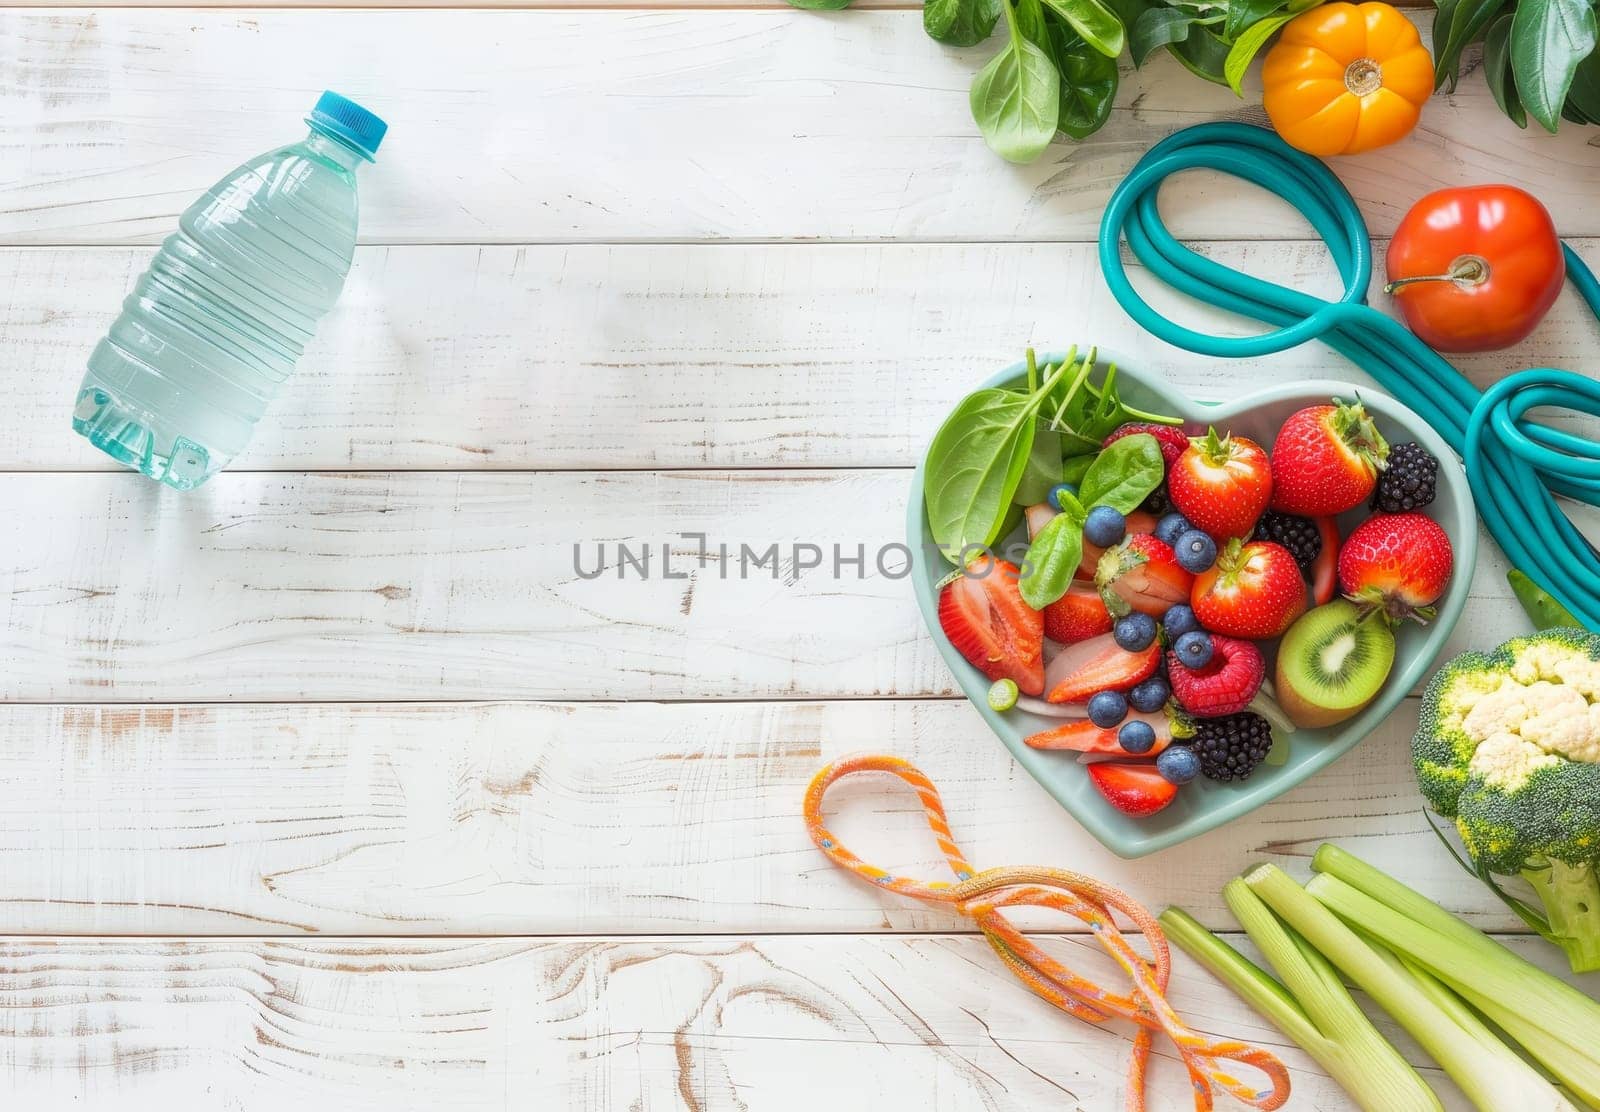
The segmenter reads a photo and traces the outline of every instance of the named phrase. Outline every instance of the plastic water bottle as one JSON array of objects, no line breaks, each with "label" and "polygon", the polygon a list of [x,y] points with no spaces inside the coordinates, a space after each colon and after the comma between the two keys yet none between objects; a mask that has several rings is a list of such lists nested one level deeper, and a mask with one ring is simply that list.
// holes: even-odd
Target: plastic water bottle
[{"label": "plastic water bottle", "polygon": [[336,301],[351,263],[356,241],[358,209],[355,169],[373,158],[387,128],[385,122],[353,101],[325,91],[306,120],[311,132],[301,142],[263,154],[229,174],[191,205],[124,303],[122,313],[92,353],[74,410],[73,428],[117,461],[180,490],[194,489],[243,450],[258,419],[296,364],[317,323]]}]

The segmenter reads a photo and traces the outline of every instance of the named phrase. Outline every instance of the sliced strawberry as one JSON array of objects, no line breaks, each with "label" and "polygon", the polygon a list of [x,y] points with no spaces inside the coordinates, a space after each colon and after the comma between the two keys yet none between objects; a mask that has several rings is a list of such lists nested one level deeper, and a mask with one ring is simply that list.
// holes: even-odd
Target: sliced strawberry
[{"label": "sliced strawberry", "polygon": [[939,624],[955,648],[990,680],[1013,679],[1022,693],[1039,696],[1044,690],[1043,617],[1022,600],[1018,584],[1019,568],[986,554],[971,561],[963,573],[943,588],[939,604]]},{"label": "sliced strawberry", "polygon": [[[1159,519],[1155,514],[1138,510],[1126,516],[1126,535],[1132,536],[1152,533]],[[1078,572],[1079,577],[1089,579],[1094,578],[1100,559],[1106,550],[1084,540],[1082,548],[1083,553]]]},{"label": "sliced strawberry", "polygon": [[1115,616],[1125,615],[1131,608],[1160,618],[1173,604],[1189,601],[1194,576],[1179,565],[1172,548],[1151,534],[1138,534],[1104,553],[1095,572],[1096,583],[1109,610]]},{"label": "sliced strawberry", "polygon": [[1180,707],[1191,715],[1204,718],[1225,716],[1243,711],[1254,699],[1261,687],[1265,676],[1265,663],[1260,649],[1250,641],[1212,634],[1213,655],[1208,664],[1199,669],[1192,669],[1180,663],[1175,652],[1168,655],[1168,674],[1174,697]]},{"label": "sliced strawberry", "polygon": [[1111,632],[1113,620],[1098,592],[1092,584],[1074,582],[1063,597],[1046,607],[1043,613],[1044,636],[1063,645],[1082,641]]},{"label": "sliced strawberry", "polygon": [[1127,422],[1115,429],[1103,441],[1102,448],[1108,447],[1116,441],[1124,437],[1141,433],[1153,436],[1159,444],[1165,466],[1170,469],[1189,446],[1190,438],[1180,427],[1149,422]]},{"label": "sliced strawberry", "polygon": [[1177,794],[1178,787],[1160,775],[1153,763],[1115,762],[1102,762],[1089,765],[1087,771],[1092,783],[1105,799],[1123,813],[1137,817],[1144,817],[1154,814],[1170,804]]},{"label": "sliced strawberry", "polygon": [[[1028,736],[1024,741],[1031,747],[1044,750],[1068,750],[1082,753],[1128,756],[1119,741],[1120,723],[1117,727],[1103,728],[1084,718],[1071,720],[1058,727]],[[1153,758],[1171,743],[1173,732],[1171,719],[1164,710],[1146,713],[1134,712],[1124,722],[1137,720],[1146,722],[1156,731],[1155,747],[1139,756]]]},{"label": "sliced strawberry", "polygon": [[1036,538],[1043,529],[1059,512],[1054,506],[1047,503],[1040,503],[1026,507],[1024,514],[1030,541]]},{"label": "sliced strawberry", "polygon": [[1311,588],[1314,604],[1319,606],[1331,601],[1337,589],[1338,552],[1340,541],[1336,519],[1330,517],[1315,518],[1322,540],[1321,549],[1311,571]]},{"label": "sliced strawberry", "polygon": [[1161,654],[1159,644],[1155,643],[1142,652],[1128,652],[1116,644],[1112,634],[1107,633],[1063,648],[1048,664],[1045,671],[1046,698],[1053,703],[1084,702],[1100,691],[1128,689],[1150,677],[1159,666]]}]

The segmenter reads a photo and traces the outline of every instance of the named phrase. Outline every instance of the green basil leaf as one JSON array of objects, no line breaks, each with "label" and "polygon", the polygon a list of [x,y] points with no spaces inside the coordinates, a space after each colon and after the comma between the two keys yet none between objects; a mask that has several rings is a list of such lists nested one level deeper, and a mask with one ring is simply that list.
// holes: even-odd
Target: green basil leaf
[{"label": "green basil leaf", "polygon": [[1247,29],[1268,16],[1283,8],[1288,0],[1230,0],[1223,32],[1225,38],[1236,42]]},{"label": "green basil leaf", "polygon": [[1082,531],[1085,519],[1084,507],[1068,495],[1062,498],[1062,512],[1053,517],[1028,547],[1023,564],[1023,573],[1018,582],[1023,600],[1036,610],[1041,610],[1064,596],[1070,587],[1082,557]]},{"label": "green basil leaf", "polygon": [[1103,126],[1111,112],[1119,80],[1118,62],[1093,49],[1069,28],[1052,22],[1051,31],[1055,60],[1061,77],[1059,129],[1075,139],[1083,139]]},{"label": "green basil leaf", "polygon": [[1013,501],[1024,506],[1034,505],[1045,501],[1053,488],[1061,482],[1062,465],[1061,439],[1059,434],[1039,424],[1036,429],[1022,477],[1013,496]]},{"label": "green basil leaf", "polygon": [[1064,461],[1062,472],[1062,482],[1080,489],[1085,475],[1097,456],[1098,449],[1090,452],[1073,456]]},{"label": "green basil leaf", "polygon": [[1486,82],[1500,110],[1519,127],[1526,128],[1526,114],[1518,95],[1511,69],[1509,48],[1512,14],[1506,13],[1492,22],[1484,40],[1483,65]]},{"label": "green basil leaf", "polygon": [[1196,18],[1194,14],[1177,8],[1156,7],[1146,10],[1129,29],[1129,52],[1136,67],[1141,67],[1145,61],[1155,50],[1186,38]]},{"label": "green basil leaf", "polygon": [[1480,38],[1491,21],[1505,6],[1508,0],[1444,0],[1434,24],[1435,64],[1435,89],[1447,86],[1454,89],[1459,71],[1461,54],[1466,47]]},{"label": "green basil leaf", "polygon": [[1087,510],[1103,504],[1125,515],[1133,512],[1160,484],[1165,474],[1164,463],[1159,443],[1149,434],[1139,433],[1120,438],[1099,454],[1084,476],[1079,492],[1079,500]]},{"label": "green basil leaf", "polygon": [[994,542],[1025,467],[1035,428],[1035,403],[1025,394],[991,388],[977,391],[962,401],[941,426],[928,450],[924,476],[925,503],[933,539],[953,562],[958,562],[963,549],[973,545],[986,546]]},{"label": "green basil leaf", "polygon": [[1228,86],[1238,95],[1242,97],[1242,82],[1256,54],[1263,48],[1270,37],[1286,24],[1297,17],[1294,13],[1279,13],[1260,20],[1247,28],[1230,49],[1224,64],[1224,73]]},{"label": "green basil leaf", "polygon": [[1099,0],[1045,0],[1049,7],[1063,19],[1090,47],[1113,60],[1120,55],[1125,45],[1125,28],[1117,14]]},{"label": "green basil leaf", "polygon": [[1186,68],[1195,75],[1218,84],[1227,85],[1224,69],[1231,45],[1206,26],[1194,25],[1185,39],[1168,44],[1167,50]]},{"label": "green basil leaf", "polygon": [[1575,117],[1581,117],[1582,121],[1591,124],[1600,121],[1600,48],[1591,53],[1577,68],[1567,99],[1567,107],[1571,109]]},{"label": "green basil leaf", "polygon": [[1593,0],[1518,0],[1513,11],[1510,32],[1510,63],[1517,93],[1528,113],[1552,134],[1557,130],[1560,111],[1579,64],[1594,50],[1597,42],[1597,24]]},{"label": "green basil leaf", "polygon": [[923,11],[924,28],[929,37],[944,44],[961,47],[977,45],[990,37],[1000,16],[1000,0],[925,0]]},{"label": "green basil leaf", "polygon": [[1005,9],[1010,27],[1009,41],[974,79],[969,98],[972,114],[988,146],[1008,162],[1030,162],[1044,152],[1056,133],[1059,116],[1059,76],[1052,60],[1040,48],[1022,36],[1008,4]]}]

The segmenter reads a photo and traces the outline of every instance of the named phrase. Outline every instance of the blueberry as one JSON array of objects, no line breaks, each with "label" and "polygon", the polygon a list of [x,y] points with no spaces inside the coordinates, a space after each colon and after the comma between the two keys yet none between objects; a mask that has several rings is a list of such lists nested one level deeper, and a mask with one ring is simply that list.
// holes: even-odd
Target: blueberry
[{"label": "blueberry", "polygon": [[1117,645],[1128,652],[1141,652],[1147,649],[1155,639],[1157,630],[1155,621],[1150,615],[1136,611],[1128,614],[1116,621],[1113,632],[1114,639]]},{"label": "blueberry", "polygon": [[1133,754],[1144,754],[1154,747],[1156,740],[1155,731],[1149,723],[1136,719],[1124,723],[1118,733],[1119,745],[1127,752]]},{"label": "blueberry", "polygon": [[1179,537],[1192,529],[1191,525],[1181,513],[1171,512],[1160,518],[1153,531],[1155,536],[1170,546],[1175,546]]},{"label": "blueberry", "polygon": [[1178,604],[1167,609],[1163,617],[1163,623],[1169,642],[1174,642],[1185,634],[1200,629],[1200,625],[1191,607],[1185,604]]},{"label": "blueberry", "polygon": [[1071,497],[1076,502],[1077,488],[1067,483],[1060,483],[1051,489],[1048,496],[1048,502],[1059,511],[1064,511],[1066,507],[1062,506],[1062,497],[1063,493]]},{"label": "blueberry", "polygon": [[1189,572],[1198,574],[1211,568],[1215,562],[1217,554],[1217,547],[1215,541],[1201,530],[1191,529],[1180,536],[1174,547],[1177,563]]},{"label": "blueberry", "polygon": [[1200,759],[1190,747],[1180,745],[1170,746],[1156,757],[1156,769],[1161,776],[1173,784],[1182,785],[1194,780],[1200,771]]},{"label": "blueberry", "polygon": [[1148,713],[1160,710],[1166,703],[1170,695],[1170,687],[1166,680],[1156,675],[1132,688],[1128,695],[1128,701],[1135,710]]},{"label": "blueberry", "polygon": [[1211,661],[1213,654],[1213,644],[1210,635],[1202,630],[1194,630],[1182,634],[1174,644],[1174,651],[1180,663],[1191,669],[1201,669]]},{"label": "blueberry", "polygon": [[1122,541],[1126,534],[1126,519],[1121,513],[1109,506],[1096,506],[1088,512],[1083,529],[1083,538],[1090,544],[1100,548],[1107,548]]},{"label": "blueberry", "polygon": [[1091,697],[1087,705],[1087,716],[1094,725],[1103,729],[1108,729],[1117,725],[1125,718],[1127,711],[1127,700],[1121,693],[1113,691],[1102,691]]}]

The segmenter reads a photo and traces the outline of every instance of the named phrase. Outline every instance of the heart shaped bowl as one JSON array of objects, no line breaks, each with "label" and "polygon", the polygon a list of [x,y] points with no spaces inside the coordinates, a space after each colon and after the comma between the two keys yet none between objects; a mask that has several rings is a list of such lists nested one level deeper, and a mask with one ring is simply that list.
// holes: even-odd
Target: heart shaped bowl
[{"label": "heart shaped bowl", "polygon": [[[942,632],[937,617],[938,583],[951,569],[929,532],[924,503],[922,463],[918,465],[911,495],[908,526],[914,588],[924,619],[965,695],[1020,764],[1088,831],[1120,857],[1134,858],[1171,847],[1241,816],[1296,786],[1347,753],[1388,716],[1429,671],[1464,608],[1475,562],[1479,526],[1466,478],[1452,451],[1421,417],[1397,401],[1369,387],[1326,379],[1276,385],[1230,402],[1215,404],[1192,401],[1154,378],[1140,375],[1117,360],[1119,394],[1135,408],[1182,417],[1191,434],[1211,425],[1257,440],[1269,449],[1283,421],[1296,410],[1337,397],[1361,399],[1390,443],[1415,440],[1440,460],[1437,498],[1427,512],[1445,528],[1454,548],[1454,571],[1434,621],[1425,627],[1410,622],[1398,632],[1394,667],[1376,699],[1358,715],[1327,729],[1299,730],[1291,736],[1287,762],[1276,766],[1264,764],[1246,781],[1223,783],[1201,777],[1182,788],[1170,806],[1142,820],[1117,811],[1095,790],[1075,753],[1034,750],[1025,744],[1024,737],[1061,723],[1020,709],[996,713],[985,700],[991,682],[959,654]],[[1025,365],[1020,362],[991,378],[984,386],[1020,386],[1026,381]],[[1340,519],[1341,537],[1347,534],[1367,513],[1359,507]],[[1024,527],[995,545],[998,552],[1014,541],[1027,542]],[[1101,352],[1100,371],[1111,359]],[[1268,648],[1269,677],[1274,652]]]}]

